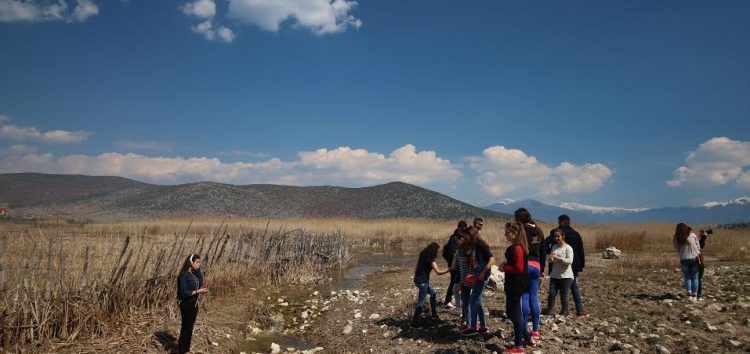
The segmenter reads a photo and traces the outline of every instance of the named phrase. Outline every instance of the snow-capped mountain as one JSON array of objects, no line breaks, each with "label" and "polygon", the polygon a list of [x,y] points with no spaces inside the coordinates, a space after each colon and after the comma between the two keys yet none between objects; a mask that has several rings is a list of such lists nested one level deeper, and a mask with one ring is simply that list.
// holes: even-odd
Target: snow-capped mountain
[{"label": "snow-capped mountain", "polygon": [[554,223],[559,215],[564,214],[568,215],[577,223],[641,222],[661,222],[678,223],[676,222],[719,224],[742,222],[750,221],[750,197],[743,197],[728,201],[706,203],[700,206],[689,206],[654,208],[653,209],[643,208],[601,207],[575,203],[565,202],[550,204],[543,203],[535,200],[523,200],[510,202],[506,198],[503,202],[490,205],[484,208],[496,211],[511,214],[517,209],[523,207],[530,210],[534,218]]},{"label": "snow-capped mountain", "polygon": [[552,205],[562,208],[573,210],[590,212],[596,214],[605,214],[628,213],[642,212],[649,209],[647,208],[632,208],[610,207],[592,206],[583,204],[568,202],[562,202],[553,204]]},{"label": "snow-capped mountain", "polygon": [[745,205],[750,204],[750,197],[745,196],[747,197],[742,197],[734,199],[730,201],[720,202],[710,202],[703,204],[703,207],[710,208],[718,206],[739,205]]}]

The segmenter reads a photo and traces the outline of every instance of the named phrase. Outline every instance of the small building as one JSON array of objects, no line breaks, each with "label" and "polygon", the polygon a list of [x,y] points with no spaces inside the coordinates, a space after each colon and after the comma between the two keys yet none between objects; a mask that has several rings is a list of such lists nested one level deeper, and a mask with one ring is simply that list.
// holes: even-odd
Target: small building
[{"label": "small building", "polygon": [[0,217],[7,217],[9,214],[9,209],[6,207],[4,207],[0,206]]}]

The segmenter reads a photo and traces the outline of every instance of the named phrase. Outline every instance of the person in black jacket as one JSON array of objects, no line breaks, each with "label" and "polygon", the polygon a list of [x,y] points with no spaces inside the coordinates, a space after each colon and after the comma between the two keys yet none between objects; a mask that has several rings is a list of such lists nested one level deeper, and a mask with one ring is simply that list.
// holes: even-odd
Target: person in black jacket
[{"label": "person in black jacket", "polygon": [[527,267],[527,273],[529,280],[529,291],[522,296],[522,309],[524,318],[528,318],[531,314],[532,322],[532,329],[531,336],[535,339],[540,339],[540,317],[541,313],[538,296],[541,280],[543,276],[547,257],[547,249],[545,245],[544,233],[540,226],[533,220],[529,211],[523,207],[514,212],[515,221],[523,227],[528,246]]},{"label": "person in black jacket", "polygon": [[[699,274],[698,272],[699,281],[698,290],[696,296],[697,301],[701,301],[704,300],[702,296],[703,284],[703,279],[705,268],[705,264],[699,266]],[[700,229],[699,240],[699,244],[701,251],[701,255],[703,252],[703,250],[706,244],[706,240],[709,236],[713,234],[712,228],[705,231]]]},{"label": "person in black jacket", "polygon": [[[559,229],[562,230],[566,238],[566,242],[573,248],[574,256],[572,267],[574,275],[573,281],[571,287],[571,291],[575,304],[577,315],[583,317],[588,315],[584,308],[580,288],[579,273],[582,272],[585,266],[585,253],[581,235],[569,225],[571,221],[569,216],[563,214],[558,217],[558,221]],[[551,233],[550,237],[553,237]]]},{"label": "person in black jacket", "polygon": [[[462,236],[461,231],[465,230],[468,226],[466,221],[460,220],[456,228],[446,244],[443,248],[443,257],[450,268],[453,263],[453,260]],[[451,276],[450,283],[447,289],[444,304],[445,307],[449,308],[460,307],[460,301],[461,297],[456,293],[454,287],[459,281],[459,273],[458,268],[450,271]],[[454,295],[456,296],[456,307],[451,302]]]},{"label": "person in black jacket", "polygon": [[201,260],[200,255],[193,253],[187,257],[181,269],[177,279],[177,297],[180,302],[180,312],[182,320],[180,334],[178,342],[178,350],[180,354],[186,353],[190,352],[192,333],[195,321],[197,317],[198,309],[199,295],[208,293],[208,289],[203,287],[203,278],[201,270],[200,272]]}]

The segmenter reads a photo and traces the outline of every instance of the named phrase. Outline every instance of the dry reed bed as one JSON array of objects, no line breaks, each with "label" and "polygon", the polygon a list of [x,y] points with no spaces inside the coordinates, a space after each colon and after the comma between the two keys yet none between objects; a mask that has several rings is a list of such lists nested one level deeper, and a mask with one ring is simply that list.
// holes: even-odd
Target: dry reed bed
[{"label": "dry reed bed", "polygon": [[236,234],[229,233],[227,224],[198,232],[189,225],[171,236],[149,235],[146,227],[138,230],[126,227],[95,226],[37,225],[33,228],[25,225],[4,224],[0,230],[0,332],[0,347],[17,351],[43,344],[52,339],[70,341],[83,337],[105,336],[117,331],[117,323],[125,322],[133,313],[159,309],[174,303],[177,271],[190,252],[202,254],[206,285],[213,289],[211,296],[221,296],[251,282],[313,282],[323,278],[328,268],[345,266],[352,259],[345,237],[340,234],[311,234],[299,229],[288,231],[284,228],[270,229],[268,223],[264,229],[247,228]]}]

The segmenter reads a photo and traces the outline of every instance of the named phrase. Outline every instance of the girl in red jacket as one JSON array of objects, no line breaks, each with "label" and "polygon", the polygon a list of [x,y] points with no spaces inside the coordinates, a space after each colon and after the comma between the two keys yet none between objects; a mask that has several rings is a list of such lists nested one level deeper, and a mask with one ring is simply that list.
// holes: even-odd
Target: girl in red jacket
[{"label": "girl in red jacket", "polygon": [[505,350],[505,353],[524,353],[524,346],[533,346],[533,342],[529,333],[527,323],[527,319],[523,317],[522,308],[522,297],[529,292],[529,278],[527,274],[528,256],[529,252],[528,247],[528,242],[523,227],[518,223],[506,223],[505,228],[505,236],[508,241],[513,243],[505,250],[506,261],[501,268],[505,274],[505,280],[504,287],[506,299],[506,313],[513,323],[514,333],[514,341],[511,347]]}]

